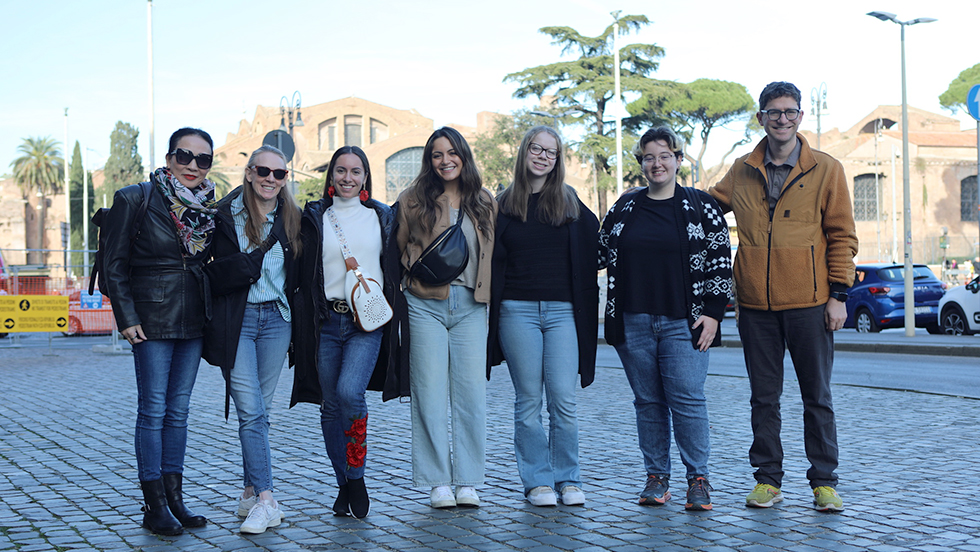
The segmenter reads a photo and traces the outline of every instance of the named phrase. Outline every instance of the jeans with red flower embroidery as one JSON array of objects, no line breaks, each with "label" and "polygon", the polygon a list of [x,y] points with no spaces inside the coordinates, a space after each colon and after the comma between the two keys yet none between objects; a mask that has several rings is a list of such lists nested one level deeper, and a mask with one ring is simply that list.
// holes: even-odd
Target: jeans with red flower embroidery
[{"label": "jeans with red flower embroidery", "polygon": [[343,314],[331,312],[329,319],[324,321],[321,327],[317,364],[318,377],[322,395],[321,411],[321,425],[326,449],[336,474],[338,485],[345,485],[348,479],[363,478],[366,453],[366,430],[368,413],[365,398],[366,389],[377,360],[382,338],[382,328],[368,333],[358,329],[351,313]]}]

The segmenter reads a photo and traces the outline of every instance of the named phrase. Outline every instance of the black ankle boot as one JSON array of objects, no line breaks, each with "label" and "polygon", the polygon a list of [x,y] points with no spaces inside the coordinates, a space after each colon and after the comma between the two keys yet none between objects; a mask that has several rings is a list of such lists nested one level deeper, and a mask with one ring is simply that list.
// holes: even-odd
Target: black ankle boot
[{"label": "black ankle boot", "polygon": [[141,481],[140,485],[143,493],[144,503],[142,510],[144,514],[142,526],[156,534],[171,536],[179,535],[184,531],[180,523],[173,515],[168,507],[163,481],[158,479],[151,481]]},{"label": "black ankle boot", "polygon": [[351,515],[359,519],[366,517],[370,509],[370,502],[363,477],[355,479],[348,479],[348,498]]},{"label": "black ankle boot", "polygon": [[184,527],[202,527],[206,525],[207,520],[204,516],[195,514],[185,507],[182,497],[182,474],[164,474],[162,477],[167,503],[172,514],[180,523]]},{"label": "black ankle boot", "polygon": [[348,486],[349,485],[345,484],[339,487],[337,498],[333,506],[334,514],[335,517],[344,517],[349,515]]}]

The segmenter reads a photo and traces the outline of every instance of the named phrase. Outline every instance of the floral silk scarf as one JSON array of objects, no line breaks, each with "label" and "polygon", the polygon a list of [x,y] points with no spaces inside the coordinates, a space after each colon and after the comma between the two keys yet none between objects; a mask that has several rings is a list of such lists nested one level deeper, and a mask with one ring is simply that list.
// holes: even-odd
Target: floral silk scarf
[{"label": "floral silk scarf", "polygon": [[174,223],[179,240],[185,249],[184,257],[192,257],[206,250],[210,242],[215,225],[214,218],[216,213],[215,184],[206,178],[197,187],[190,189],[184,186],[171,172],[167,167],[161,167],[152,173],[151,181],[164,196],[169,207],[171,219]]}]

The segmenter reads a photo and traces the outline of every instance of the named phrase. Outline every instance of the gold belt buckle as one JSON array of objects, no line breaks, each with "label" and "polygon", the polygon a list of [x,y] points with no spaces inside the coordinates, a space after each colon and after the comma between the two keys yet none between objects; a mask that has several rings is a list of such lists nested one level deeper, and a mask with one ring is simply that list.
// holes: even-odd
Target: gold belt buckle
[{"label": "gold belt buckle", "polygon": [[331,305],[332,310],[337,313],[342,314],[346,314],[350,312],[349,305],[344,301],[333,301]]}]

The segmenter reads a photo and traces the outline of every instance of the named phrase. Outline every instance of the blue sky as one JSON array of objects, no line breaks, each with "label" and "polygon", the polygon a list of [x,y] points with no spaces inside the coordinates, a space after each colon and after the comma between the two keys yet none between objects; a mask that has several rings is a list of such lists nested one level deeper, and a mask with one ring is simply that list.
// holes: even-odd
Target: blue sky
[{"label": "blue sky", "polygon": [[[863,15],[872,10],[895,12],[901,20],[934,16],[939,22],[909,27],[906,32],[909,105],[942,113],[937,98],[960,71],[980,61],[975,39],[978,9],[969,14],[965,3],[874,0],[775,3],[755,0],[674,2],[574,0],[543,2],[500,0],[494,2],[283,0],[276,2],[213,0],[155,0],[153,4],[156,164],[161,164],[169,133],[182,126],[198,126],[210,132],[218,145],[261,105],[274,106],[298,89],[306,106],[353,95],[400,109],[416,109],[439,125],[453,123],[475,126],[477,111],[509,112],[537,102],[511,98],[515,86],[501,81],[510,72],[556,60],[561,52],[536,30],[544,26],[571,26],[586,35],[598,35],[611,21],[610,10],[646,15],[654,23],[622,42],[653,42],[667,50],[655,78],[687,82],[701,77],[735,81],[745,85],[754,98],[770,80],[790,80],[804,92],[803,110],[810,111],[810,89],[827,83],[829,110],[822,128],[848,127],[879,104],[900,104],[899,26]],[[90,149],[90,166],[100,167],[109,153],[109,136],[116,121],[126,121],[141,129],[139,152],[148,163],[147,2],[143,0],[104,0],[33,2],[0,1],[4,29],[0,34],[0,174],[6,173],[24,136],[48,136],[64,141],[64,107],[69,107],[69,141]],[[706,161],[710,166],[737,139],[739,129],[713,136]],[[961,113],[964,128],[973,128],[973,120]],[[815,129],[817,123],[808,116],[803,128]]]}]

